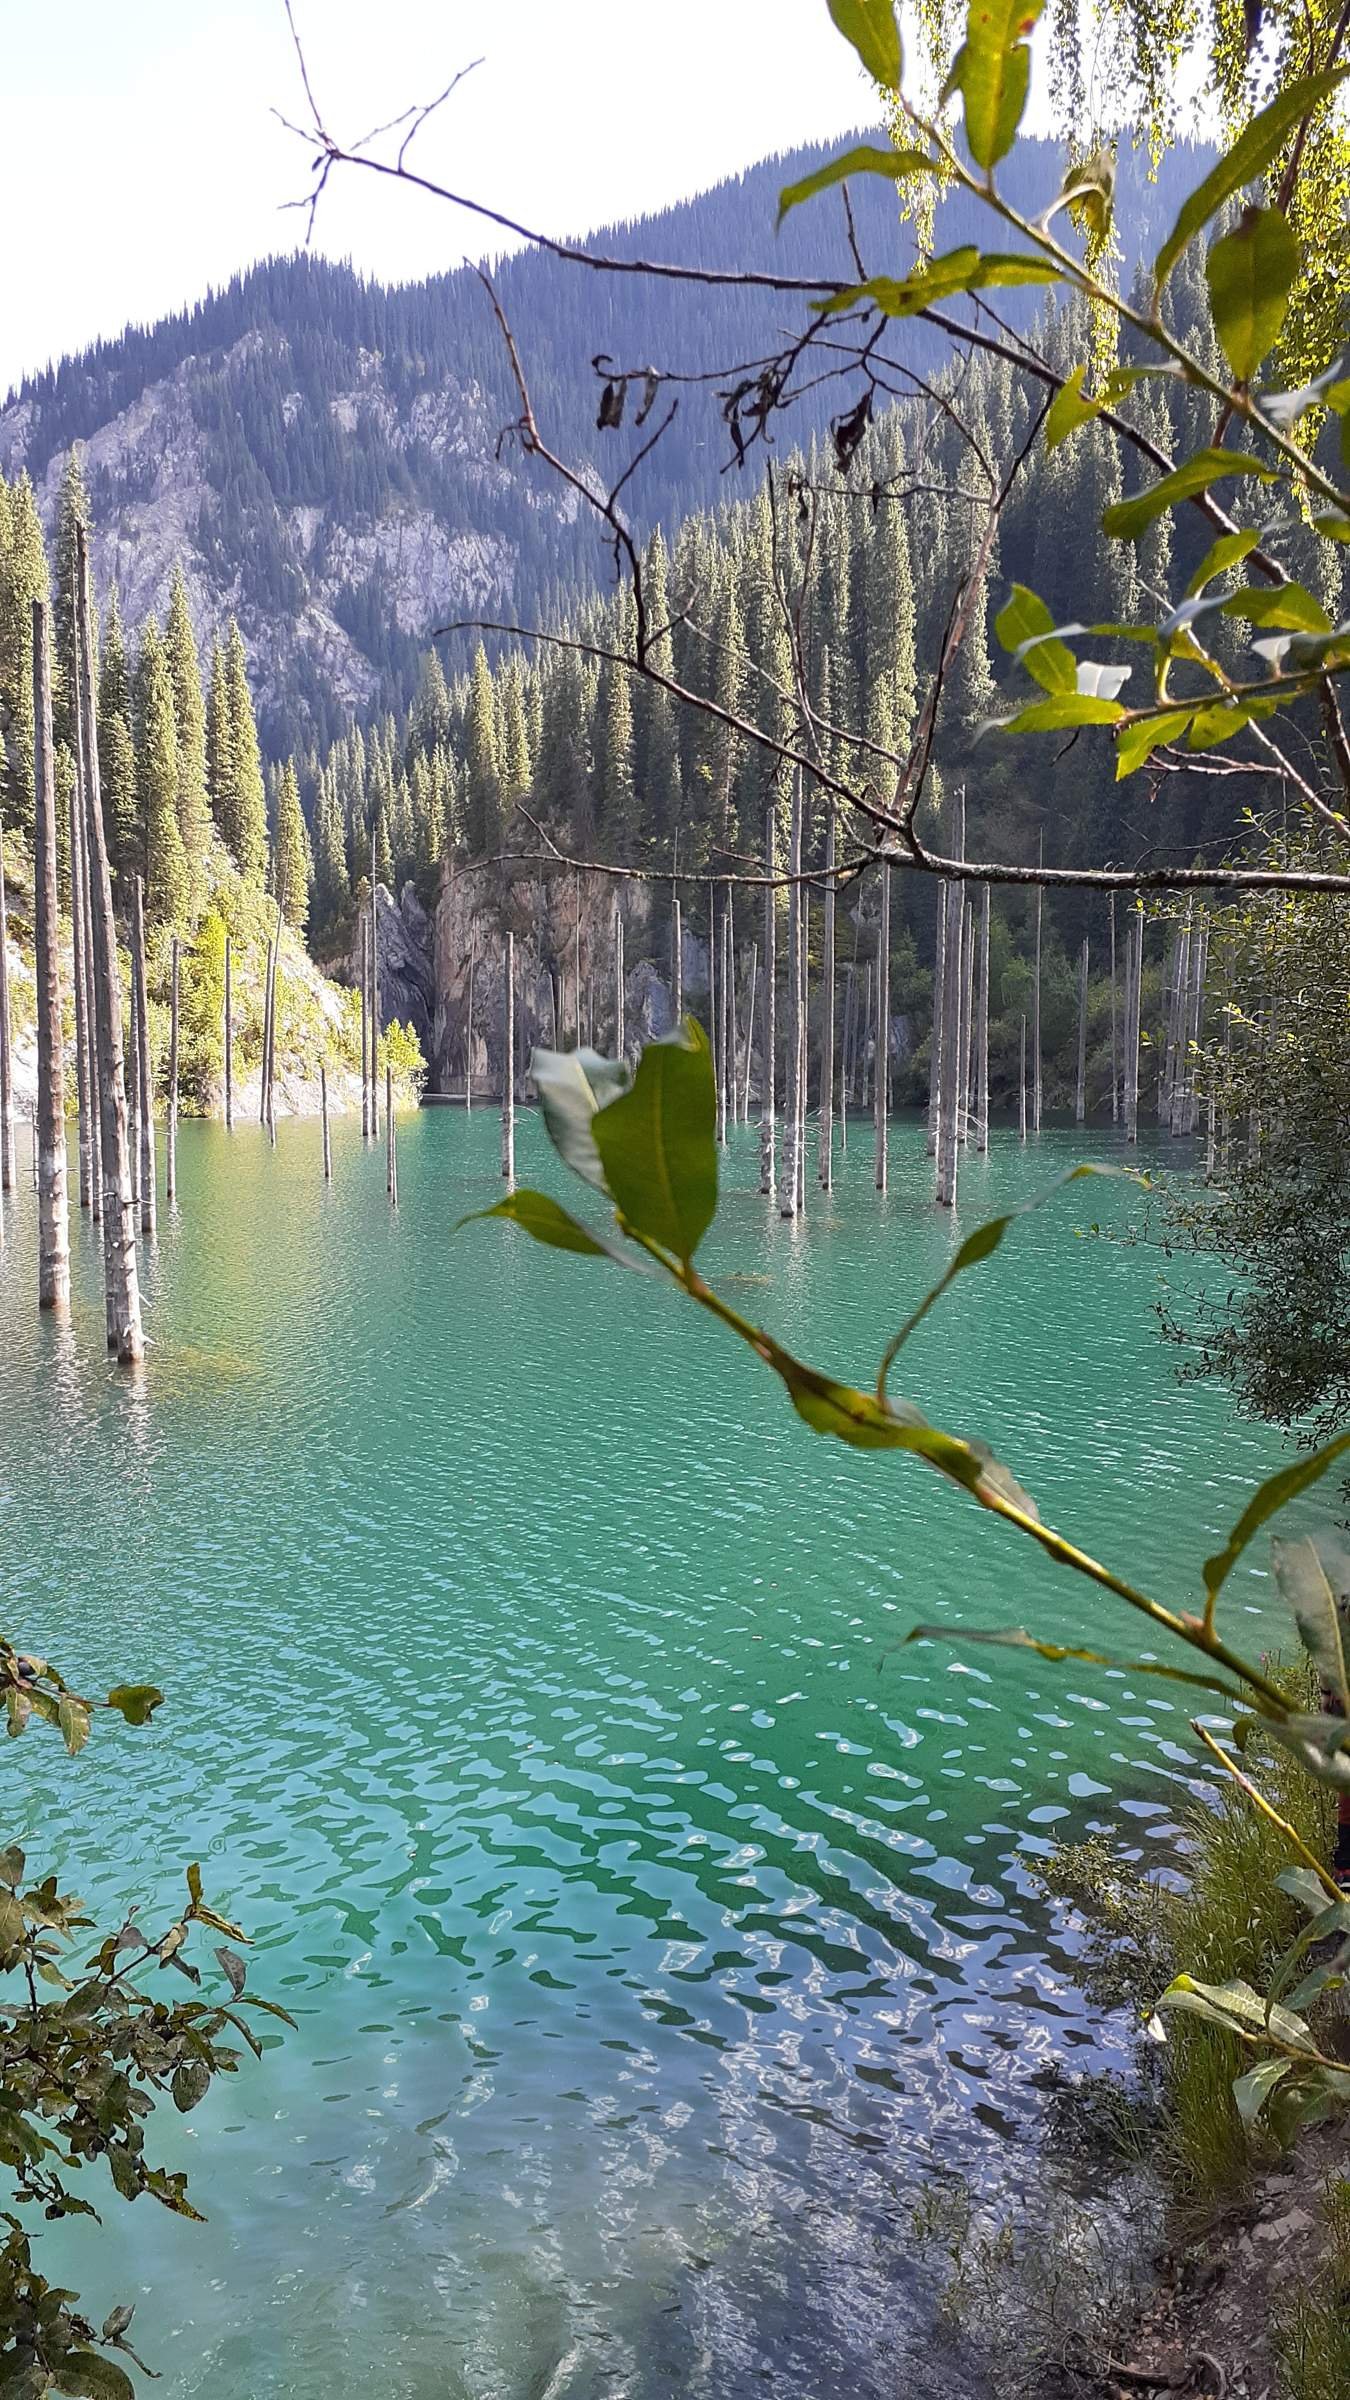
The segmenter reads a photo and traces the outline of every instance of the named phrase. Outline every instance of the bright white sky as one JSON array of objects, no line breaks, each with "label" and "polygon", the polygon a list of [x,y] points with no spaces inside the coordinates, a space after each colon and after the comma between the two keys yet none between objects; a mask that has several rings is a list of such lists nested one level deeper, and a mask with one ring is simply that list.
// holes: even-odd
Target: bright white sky
[{"label": "bright white sky", "polygon": [[[457,67],[484,61],[418,139],[421,170],[549,232],[574,232],[681,198],[771,150],[837,134],[871,118],[869,87],[816,0],[376,0],[293,0],[316,93],[333,132],[346,141],[443,87]],[[48,359],[181,306],[262,254],[295,246],[304,222],[281,205],[307,189],[307,156],[270,113],[304,114],[282,0],[0,0],[5,140],[0,156],[0,220],[9,228],[0,328],[0,392]],[[315,245],[387,280],[417,277],[496,246],[465,214],[347,171],[334,178],[319,217]]]}]

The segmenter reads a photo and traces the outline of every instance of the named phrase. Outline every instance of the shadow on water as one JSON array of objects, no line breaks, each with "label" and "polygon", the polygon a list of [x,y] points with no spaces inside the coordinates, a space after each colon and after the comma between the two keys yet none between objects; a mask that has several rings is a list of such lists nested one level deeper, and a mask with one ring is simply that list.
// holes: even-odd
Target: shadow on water
[{"label": "shadow on water", "polygon": [[[1060,1640],[1102,1634],[1102,1603],[914,1465],[811,1440],[756,1362],[653,1286],[456,1219],[497,1193],[495,1118],[428,1111],[401,1132],[399,1212],[387,1208],[381,1155],[339,1126],[332,1189],[321,1183],[318,1127],[181,1130],[180,1206],[144,1265],[152,1354],[135,1385],[107,1366],[94,1229],[75,1227],[75,1311],[64,1329],[37,1323],[31,1194],[10,1205],[0,1271],[0,1515],[10,1624],[78,1675],[153,1676],[170,1703],[148,1735],[100,1733],[71,1771],[34,1741],[9,1754],[12,1828],[110,1911],[201,1857],[211,1896],[257,1936],[256,1984],[286,2002],[301,2030],[156,2138],[162,2156],[192,2169],[206,2228],[122,2210],[68,2256],[95,2309],[145,2293],[138,2324],[165,2400],[382,2390],[401,2400],[590,2400],[590,2395],[979,2395],[976,2370],[935,2327],[935,2271],[912,2232],[923,2190],[965,2175],[998,2206],[1026,2190],[1050,2061],[1111,2048],[1070,1985],[1064,1939],[1032,1893],[1025,1865],[1058,1831],[1111,1824],[1142,1850],[1167,1839],[1178,1781],[1193,1771],[1181,1714],[1140,1680],[901,1645],[913,1621],[1025,1622]],[[1177,1599],[1275,1450],[1203,1389],[1175,1387],[1151,1323],[1148,1253],[1074,1238],[1075,1224],[1129,1209],[1116,1186],[1026,1220],[994,1265],[959,1285],[905,1355],[911,1394],[937,1421],[990,1440],[1053,1518]],[[932,1208],[919,1128],[896,1128],[892,1192],[879,1202],[861,1142],[804,1228],[783,1225],[758,1195],[754,1132],[734,1143],[708,1265],[803,1354],[856,1379],[943,1263],[954,1231]],[[1048,1181],[1080,1148],[1058,1132],[1026,1151],[1007,1135],[967,1171],[960,1226]],[[551,1180],[539,1126],[520,1126],[521,1177]],[[1235,1579],[1235,1607],[1263,1611],[1257,1570]]]}]

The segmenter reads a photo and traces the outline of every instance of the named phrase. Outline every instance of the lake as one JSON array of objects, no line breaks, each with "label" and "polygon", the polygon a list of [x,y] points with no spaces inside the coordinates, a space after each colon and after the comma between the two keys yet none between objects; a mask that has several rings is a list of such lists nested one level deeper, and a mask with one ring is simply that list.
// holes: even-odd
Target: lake
[{"label": "lake", "polygon": [[[402,1124],[398,1214],[386,1204],[382,1156],[338,1125],[333,1188],[322,1186],[317,1124],[181,1130],[179,1215],[165,1218],[145,1271],[149,1364],[139,1383],[107,1365],[94,1229],[75,1226],[71,1324],[38,1323],[32,1191],[9,1203],[0,1272],[0,1519],[8,1629],[88,1691],[117,1678],[158,1680],[168,1703],[145,1733],[104,1720],[74,1765],[36,1734],[10,1750],[7,1828],[112,1920],[127,1895],[171,1895],[196,1857],[211,1900],[254,1936],[253,1978],[299,2025],[183,2121],[161,2112],[150,2154],[190,2169],[204,2227],[108,2197],[104,2232],[61,2231],[59,2257],[95,2315],[128,2298],[160,2400],[315,2400],[364,2391],[405,2400],[553,2400],[976,2393],[932,2319],[939,2274],[912,2225],[924,2189],[965,2175],[999,2207],[1026,2188],[1050,2063],[1080,2064],[1112,2043],[1071,1986],[1067,1937],[1028,1880],[1027,1860],[1059,1834],[1103,1825],[1159,1856],[1194,1755],[1167,1686],[995,1652],[899,1646],[918,1620],[1012,1625],[1131,1652],[1133,1622],[909,1458],[858,1454],[809,1434],[759,1363],[699,1312],[636,1275],[539,1250],[509,1227],[453,1225],[498,1195],[496,1112],[436,1109]],[[1206,1387],[1179,1387],[1152,1317],[1157,1255],[1086,1232],[1127,1225],[1136,1195],[1111,1183],[1074,1185],[960,1284],[915,1337],[892,1381],[943,1426],[989,1440],[1054,1523],[1169,1602],[1194,1601],[1201,1562],[1280,1449]],[[736,1130],[707,1271],[811,1361],[860,1381],[951,1249],[917,1122],[898,1123],[889,1197],[873,1192],[869,1129],[857,1124],[835,1196],[788,1226],[757,1196],[757,1130]],[[1083,1156],[1121,1156],[1109,1134],[994,1132],[992,1156],[964,1167],[960,1231]],[[1253,1643],[1268,1622],[1263,1552],[1233,1580],[1232,1619]],[[517,1137],[520,1175],[561,1185],[536,1118]]]}]

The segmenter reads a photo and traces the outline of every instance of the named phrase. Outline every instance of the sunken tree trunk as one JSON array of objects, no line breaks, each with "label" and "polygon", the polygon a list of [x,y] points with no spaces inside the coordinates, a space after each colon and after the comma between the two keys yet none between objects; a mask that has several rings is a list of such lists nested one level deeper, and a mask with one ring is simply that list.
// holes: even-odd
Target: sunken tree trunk
[{"label": "sunken tree trunk", "polygon": [[16,1184],[13,1096],[12,1040],[7,948],[7,910],[6,906],[3,825],[0,821],[0,1191],[12,1191]]},{"label": "sunken tree trunk", "polygon": [[990,996],[991,896],[990,885],[985,884],[982,892],[980,938],[980,974],[977,1039],[976,1093],[977,1138],[979,1151],[987,1155],[989,1148],[989,1018]]},{"label": "sunken tree trunk", "polygon": [[[614,910],[614,1017],[615,1021],[614,1056],[621,1061],[624,1056],[626,1042],[624,928],[621,909],[616,895]],[[510,989],[510,937],[508,937],[507,989]]]},{"label": "sunken tree trunk", "polygon": [[[1038,884],[1035,891],[1034,912],[1034,958],[1032,1002],[1032,1127],[1037,1134],[1041,1131],[1043,1100],[1043,1072],[1041,1010],[1043,913],[1043,888]],[[1043,859],[1043,834],[1038,849],[1038,861]]]},{"label": "sunken tree trunk", "polygon": [[874,1088],[875,1156],[874,1176],[876,1188],[884,1193],[888,1187],[889,1102],[891,902],[891,868],[888,861],[882,860],[876,992],[876,1049]]},{"label": "sunken tree trunk", "polygon": [[773,1196],[776,1176],[776,892],[773,881],[776,859],[774,790],[770,782],[765,803],[764,866],[765,875],[763,929],[764,961],[762,1016],[760,1147],[761,1156],[760,1193]]},{"label": "sunken tree trunk", "polygon": [[81,1209],[90,1208],[92,1195],[91,1093],[87,963],[86,959],[83,842],[81,828],[84,764],[77,716],[74,728],[76,762],[70,790],[68,834],[69,849],[77,1111],[78,1201]]},{"label": "sunken tree trunk", "polygon": [[392,1066],[386,1061],[385,1072],[385,1104],[387,1191],[391,1204],[397,1207],[397,1155],[395,1114],[393,1106],[392,1077]]},{"label": "sunken tree trunk", "polygon": [[94,978],[96,1049],[102,1171],[105,1286],[108,1340],[120,1363],[135,1364],[144,1356],[129,1159],[122,1054],[122,1017],[110,872],[104,832],[94,718],[92,618],[85,528],[76,525],[77,704],[81,714],[85,761],[86,833]]},{"label": "sunken tree trunk", "polygon": [[232,949],[231,938],[227,932],[225,943],[224,968],[224,1017],[223,1040],[224,1092],[224,1119],[227,1130],[233,1130],[233,1038],[232,1015]]},{"label": "sunken tree trunk", "polygon": [[1075,1097],[1075,1123],[1084,1123],[1086,1109],[1086,1069],[1089,957],[1089,941],[1086,935],[1081,944],[1078,985],[1078,1022]]},{"label": "sunken tree trunk", "polygon": [[682,910],[679,898],[675,896],[672,901],[671,955],[672,983],[672,1016],[674,1025],[678,1028],[682,1021],[684,1008],[683,989],[683,955]]},{"label": "sunken tree trunk", "polygon": [[[509,1181],[515,1180],[515,1014],[514,935],[509,931],[505,938],[503,1004],[503,1076],[501,1142],[501,1173]],[[616,981],[620,992],[619,1007],[622,1012],[622,924],[616,913]],[[619,1050],[622,1055],[622,1023]]]},{"label": "sunken tree trunk", "polygon": [[133,891],[132,962],[135,1016],[136,1084],[138,1099],[139,1175],[141,1225],[143,1233],[152,1237],[156,1230],[156,1184],[151,1062],[146,971],[143,879],[137,875]]},{"label": "sunken tree trunk", "polygon": [[801,945],[801,903],[802,791],[800,769],[794,781],[789,833],[789,881],[786,978],[788,1013],[785,1047],[784,1123],[779,1203],[781,1215],[791,1218],[796,1215],[798,1186],[798,1144],[800,1135],[801,1003],[800,951]]},{"label": "sunken tree trunk", "polygon": [[70,1272],[57,875],[57,841],[50,654],[46,603],[39,600],[32,603],[33,653],[35,828],[35,954],[37,993],[37,1103],[35,1123],[39,1216],[38,1298],[41,1309],[66,1309],[70,1301]]},{"label": "sunken tree trunk", "polygon": [[320,1091],[323,1177],[326,1182],[330,1182],[332,1178],[331,1140],[326,1063],[320,1062]]},{"label": "sunken tree trunk", "polygon": [[1027,1112],[1027,1019],[1023,1012],[1020,1021],[1019,1118],[1020,1141],[1026,1142],[1028,1129]]},{"label": "sunken tree trunk", "polygon": [[821,1053],[818,1150],[818,1175],[821,1188],[828,1191],[832,1188],[835,1093],[835,1000],[836,892],[835,888],[836,826],[834,805],[830,802],[827,812],[824,869],[825,874],[822,958]]},{"label": "sunken tree trunk", "polygon": [[952,1207],[956,1204],[960,1123],[960,1023],[964,1001],[965,974],[962,933],[967,911],[961,884],[951,880],[944,888],[945,913],[942,1045],[942,1068],[935,1189],[938,1205]]},{"label": "sunken tree trunk", "polygon": [[171,965],[171,1003],[168,1104],[166,1138],[166,1203],[171,1207],[176,1203],[176,1154],[179,1095],[179,1015],[180,993],[180,944],[176,935],[172,942]]}]

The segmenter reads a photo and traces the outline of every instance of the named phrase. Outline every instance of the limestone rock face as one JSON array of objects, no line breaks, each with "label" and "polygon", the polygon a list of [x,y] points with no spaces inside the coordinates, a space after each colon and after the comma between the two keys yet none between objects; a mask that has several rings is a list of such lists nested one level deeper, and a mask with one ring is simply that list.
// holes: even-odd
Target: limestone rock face
[{"label": "limestone rock face", "polygon": [[[377,964],[380,1026],[395,1021],[412,1025],[428,1061],[432,1056],[435,997],[431,953],[431,925],[410,881],[397,902],[384,884],[377,885]],[[362,920],[358,918],[343,978],[353,987],[360,985]]]}]

